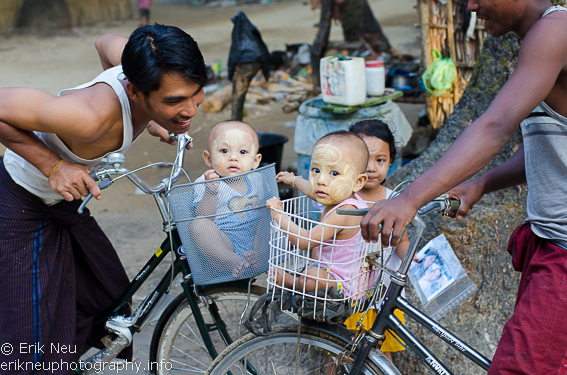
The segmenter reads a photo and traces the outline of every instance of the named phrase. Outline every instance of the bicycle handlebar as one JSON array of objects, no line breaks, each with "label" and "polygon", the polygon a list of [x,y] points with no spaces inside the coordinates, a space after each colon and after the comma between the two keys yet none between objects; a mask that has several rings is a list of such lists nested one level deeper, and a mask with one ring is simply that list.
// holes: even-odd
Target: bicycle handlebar
[{"label": "bicycle handlebar", "polygon": [[[174,163],[172,163],[174,170],[172,175],[163,179],[154,187],[151,186],[133,172],[120,166],[124,161],[124,157],[120,154],[111,153],[102,159],[104,163],[102,167],[95,171],[91,171],[88,175],[96,181],[101,181],[98,186],[101,191],[107,188],[117,179],[111,180],[110,175],[121,175],[118,179],[125,176],[137,187],[146,194],[156,195],[162,192],[180,178],[183,167],[185,154],[184,152],[193,139],[192,137],[188,137],[183,134],[171,135],[169,136],[176,137],[178,141],[177,146],[177,155]],[[82,214],[86,205],[92,197],[91,192],[83,201],[77,211],[80,214]],[[117,156],[117,159],[112,159],[113,155]]]},{"label": "bicycle handlebar", "polygon": [[[418,215],[424,215],[433,210],[437,211],[441,211],[445,214],[450,211],[451,212],[455,212],[459,209],[460,205],[460,201],[458,200],[449,199],[448,195],[444,194],[424,206],[418,210]],[[365,215],[369,212],[370,208],[356,209],[350,209],[338,208],[336,212],[340,215],[361,216]]]}]

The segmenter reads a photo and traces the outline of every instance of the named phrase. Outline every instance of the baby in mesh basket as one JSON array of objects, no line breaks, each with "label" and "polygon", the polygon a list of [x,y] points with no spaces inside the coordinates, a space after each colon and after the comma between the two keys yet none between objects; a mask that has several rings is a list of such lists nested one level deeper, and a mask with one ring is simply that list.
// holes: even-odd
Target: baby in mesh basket
[{"label": "baby in mesh basket", "polygon": [[[334,286],[348,297],[357,296],[360,280],[352,276],[360,272],[360,264],[357,271],[353,260],[356,252],[360,251],[362,241],[359,226],[363,216],[354,216],[340,215],[336,213],[336,208],[368,208],[367,204],[356,194],[365,184],[368,178],[365,173],[369,155],[365,142],[357,135],[344,131],[339,131],[324,136],[315,145],[312,152],[309,179],[312,195],[317,201],[325,206],[321,216],[320,224],[309,230],[299,227],[286,215],[271,209],[272,217],[282,229],[287,230],[286,235],[291,243],[303,250],[311,250],[311,258],[315,260],[296,276],[278,269],[272,275],[276,284],[287,288],[309,292]],[[268,207],[283,211],[283,203],[275,197],[266,202]],[[342,229],[331,226],[349,227],[356,226],[356,228]]]},{"label": "baby in mesh basket", "polygon": [[[193,205],[197,216],[202,218],[191,221],[190,230],[196,245],[211,266],[218,272],[231,273],[234,278],[239,278],[255,268],[256,263],[254,254],[256,233],[261,217],[259,210],[249,209],[260,206],[258,190],[263,186],[259,176],[252,174],[237,176],[258,167],[262,156],[258,153],[259,145],[258,135],[250,125],[239,121],[222,121],[210,129],[208,136],[208,149],[203,152],[204,161],[211,168],[193,182],[212,181],[197,185]],[[222,177],[234,177],[220,181],[213,181]]]}]

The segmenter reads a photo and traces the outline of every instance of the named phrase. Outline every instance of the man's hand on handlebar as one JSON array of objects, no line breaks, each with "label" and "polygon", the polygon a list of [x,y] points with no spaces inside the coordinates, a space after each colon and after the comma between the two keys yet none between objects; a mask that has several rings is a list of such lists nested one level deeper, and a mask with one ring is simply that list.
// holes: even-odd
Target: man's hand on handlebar
[{"label": "man's hand on handlebar", "polygon": [[97,184],[89,175],[90,169],[85,166],[64,161],[62,161],[53,172],[48,180],[52,190],[60,195],[67,201],[71,201],[85,197],[90,193],[98,200],[100,200],[102,196],[101,192]]},{"label": "man's hand on handlebar", "polygon": [[382,224],[381,241],[383,246],[397,246],[400,237],[405,227],[412,221],[415,216],[417,211],[421,207],[415,207],[409,199],[405,199],[402,192],[402,194],[392,199],[386,199],[376,202],[370,209],[361,222],[361,232],[363,237],[366,241],[377,242],[380,233],[379,224]]},{"label": "man's hand on handlebar", "polygon": [[482,187],[479,183],[474,180],[471,180],[460,185],[448,191],[447,193],[451,199],[458,199],[461,203],[459,210],[456,212],[449,212],[448,215],[449,216],[457,219],[458,221],[471,214],[473,206],[482,198],[483,194]]}]

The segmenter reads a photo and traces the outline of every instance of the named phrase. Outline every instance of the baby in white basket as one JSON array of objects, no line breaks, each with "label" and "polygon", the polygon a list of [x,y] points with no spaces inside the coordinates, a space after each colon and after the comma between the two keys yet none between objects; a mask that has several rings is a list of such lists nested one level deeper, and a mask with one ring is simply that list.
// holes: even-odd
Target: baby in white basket
[{"label": "baby in white basket", "polygon": [[212,267],[219,271],[230,272],[234,278],[239,278],[255,266],[254,241],[260,218],[260,213],[252,208],[258,205],[258,189],[263,186],[260,177],[251,174],[215,182],[220,177],[233,177],[257,168],[261,160],[261,154],[258,153],[259,147],[258,135],[250,125],[240,121],[222,121],[210,129],[208,136],[208,149],[203,152],[204,161],[211,168],[193,182],[211,181],[197,186],[194,204],[196,215],[204,218],[194,220],[189,226],[197,246]]},{"label": "baby in white basket", "polygon": [[[360,264],[357,271],[353,269],[353,258],[361,246],[362,240],[359,225],[363,216],[338,215],[336,208],[368,208],[367,204],[356,194],[365,184],[368,178],[365,173],[369,155],[366,144],[359,136],[344,131],[340,131],[323,136],[315,145],[312,152],[309,179],[312,195],[317,201],[325,206],[320,223],[309,230],[300,227],[291,220],[289,216],[275,210],[283,211],[283,203],[275,197],[265,202],[271,210],[271,216],[286,233],[288,240],[302,250],[311,250],[311,258],[316,260],[297,276],[278,270],[273,271],[274,282],[287,288],[309,292],[334,286],[348,297],[357,294],[359,281],[352,276],[354,272],[359,274]],[[333,226],[340,226],[336,230]]]}]

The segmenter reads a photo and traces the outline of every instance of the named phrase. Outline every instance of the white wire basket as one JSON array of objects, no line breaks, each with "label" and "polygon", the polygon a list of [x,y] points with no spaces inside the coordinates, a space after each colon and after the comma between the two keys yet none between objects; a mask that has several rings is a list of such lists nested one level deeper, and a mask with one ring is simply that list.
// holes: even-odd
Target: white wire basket
[{"label": "white wire basket", "polygon": [[[380,241],[373,243],[365,242],[359,232],[354,240],[344,245],[345,240],[337,240],[337,233],[343,229],[360,229],[359,226],[345,227],[323,224],[312,219],[314,213],[320,213],[312,209],[312,200],[305,196],[283,200],[283,211],[275,210],[287,215],[291,219],[287,222],[272,220],[270,242],[269,269],[267,281],[268,289],[272,294],[272,300],[277,299],[284,301],[283,293],[301,297],[302,303],[309,301],[313,306],[313,320],[318,311],[324,315],[327,308],[336,303],[349,305],[353,313],[362,311],[374,302],[373,292],[381,282],[384,268],[376,265],[384,262]],[[321,238],[312,238],[310,230],[317,225],[323,225]],[[276,281],[276,274],[282,275],[286,273],[288,282]],[[320,239],[328,236],[331,232],[331,239],[325,242]],[[368,262],[372,258],[374,266]]]}]

